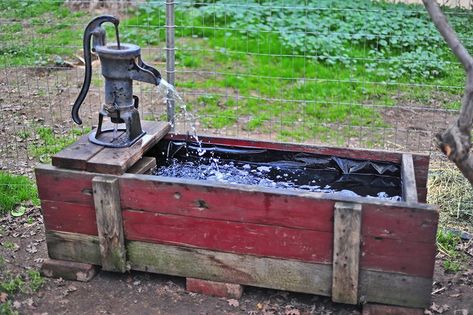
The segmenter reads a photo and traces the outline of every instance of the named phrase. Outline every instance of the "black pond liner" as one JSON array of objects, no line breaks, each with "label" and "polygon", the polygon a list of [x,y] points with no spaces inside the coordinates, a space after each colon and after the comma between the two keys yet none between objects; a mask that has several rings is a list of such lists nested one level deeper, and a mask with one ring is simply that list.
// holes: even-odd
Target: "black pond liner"
[{"label": "black pond liner", "polygon": [[393,163],[350,159],[306,153],[208,144],[204,144],[200,147],[197,142],[164,140],[159,143],[157,149],[157,166],[154,175],[203,180],[210,180],[227,183],[235,184],[256,185],[265,187],[341,194],[345,196],[354,196],[373,197],[398,201],[401,200],[400,166]]}]

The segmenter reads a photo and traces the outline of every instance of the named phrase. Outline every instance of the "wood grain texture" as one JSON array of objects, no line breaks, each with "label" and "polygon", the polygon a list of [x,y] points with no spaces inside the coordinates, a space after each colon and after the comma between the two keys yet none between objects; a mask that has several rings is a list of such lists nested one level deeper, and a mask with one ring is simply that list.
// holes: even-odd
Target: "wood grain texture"
[{"label": "wood grain texture", "polygon": [[97,265],[101,265],[101,257],[98,238],[97,236],[92,236],[74,233],[54,231],[46,231],[46,240],[49,258],[60,260],[65,260],[86,263]]},{"label": "wood grain texture", "polygon": [[298,259],[313,262],[330,262],[332,258],[332,233],[265,225],[206,219],[182,216],[125,210],[123,214],[125,236],[127,240],[145,241],[159,243],[174,244],[236,253],[275,257]]},{"label": "wood grain texture", "polygon": [[156,180],[156,176],[151,177],[147,176],[145,180],[121,177],[121,201],[123,209],[133,209],[156,213],[163,213],[228,221],[275,225],[298,228],[304,228],[329,232],[333,231],[333,207],[334,201],[302,196],[254,191],[224,187],[216,187],[196,184],[174,183],[168,179]]},{"label": "wood grain texture", "polygon": [[361,227],[361,214],[362,208],[360,204],[355,204],[336,202],[334,212],[334,233],[333,238],[334,242],[333,257],[332,299],[335,302],[350,304],[358,304],[358,288],[359,266]]},{"label": "wood grain texture", "polygon": [[42,275],[47,277],[54,278],[61,278],[67,280],[86,282],[90,281],[97,273],[97,268],[95,265],[83,263],[61,260],[45,259],[41,266],[41,271]]},{"label": "wood grain texture", "polygon": [[41,203],[45,229],[48,230],[64,231],[90,235],[98,235],[95,210],[94,206],[87,204],[67,203],[69,202],[43,200]]},{"label": "wood grain texture", "polygon": [[[332,268],[331,264],[316,264],[297,261],[228,253],[170,245],[145,243],[146,242],[128,241],[127,246],[129,264],[133,270],[144,271],[186,277],[190,277],[215,281],[235,283],[297,292],[331,296]],[[430,303],[430,295],[432,284],[432,278],[427,278],[361,269],[359,277],[359,287],[360,300],[368,302],[389,304],[412,307],[427,307]],[[67,260],[90,263],[100,265],[101,260],[98,237],[69,233],[54,232],[50,231],[46,233],[49,247],[49,241],[53,239],[54,253],[58,253]]]},{"label": "wood grain texture", "polygon": [[78,141],[64,149],[58,153],[52,156],[52,165],[60,168],[82,170],[86,170],[87,165],[87,161],[90,159],[103,149],[103,147],[92,143],[88,140],[89,135],[84,135],[86,136],[81,137]]},{"label": "wood grain texture", "polygon": [[168,133],[170,129],[169,123],[165,122],[142,121],[142,127],[146,134],[131,147],[123,148],[105,148],[91,158],[87,162],[87,171],[104,174],[113,174],[118,175],[122,174],[139,160],[140,160],[144,153],[154,146],[154,145]]},{"label": "wood grain texture", "polygon": [[402,154],[401,172],[402,190],[402,194],[403,200],[409,203],[417,203],[418,201],[417,184],[416,186],[415,173],[414,166],[412,156],[411,154]]},{"label": "wood grain texture", "polygon": [[126,272],[126,255],[120,202],[119,187],[119,183],[117,178],[110,178],[98,176],[93,178],[93,194],[96,213],[96,218],[100,249],[102,270],[110,271]]},{"label": "wood grain texture", "polygon": [[130,265],[132,269],[185,277],[190,277],[214,281],[226,282],[292,291],[324,295],[329,296],[331,288],[331,265],[313,264],[289,260],[282,260],[271,258],[246,255],[239,255],[228,253],[159,244],[152,244],[132,241],[127,244]]},{"label": "wood grain texture", "polygon": [[156,167],[156,158],[154,157],[150,157],[144,156],[137,162],[127,170],[127,173],[142,174],[144,174]]},{"label": "wood grain texture", "polygon": [[92,189],[92,179],[95,175],[90,173],[61,169],[52,166],[44,165],[39,165],[35,170],[36,179],[39,197],[41,200],[58,201],[81,204],[88,204],[93,206]]},{"label": "wood grain texture", "polygon": [[360,300],[368,302],[422,308],[430,307],[433,278],[410,276],[394,273],[383,272],[360,269],[359,286],[359,292]]}]

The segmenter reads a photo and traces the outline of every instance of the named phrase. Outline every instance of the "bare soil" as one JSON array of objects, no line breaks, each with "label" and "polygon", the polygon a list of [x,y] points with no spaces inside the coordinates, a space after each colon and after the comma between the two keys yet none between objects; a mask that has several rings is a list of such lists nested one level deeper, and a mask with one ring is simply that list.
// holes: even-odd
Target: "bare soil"
[{"label": "bare soil", "polygon": [[[60,279],[46,279],[44,284],[36,293],[17,293],[5,298],[22,314],[270,314],[298,315],[303,314],[360,314],[361,307],[331,303],[330,298],[257,288],[247,287],[240,302],[185,292],[185,280],[181,278],[135,272],[123,274],[101,272],[90,283],[84,283],[67,281]],[[39,160],[31,156],[31,147],[41,145],[41,140],[34,130],[39,126],[50,126],[58,136],[65,134],[72,126],[69,111],[82,83],[82,70],[79,66],[70,69],[30,68],[0,69],[0,169],[32,177],[32,169]],[[3,277],[9,274],[23,274],[30,268],[39,268],[43,259],[47,258],[47,253],[40,209],[30,205],[27,214],[19,218],[8,215],[0,219],[0,254],[5,260],[0,268]],[[384,136],[386,148],[397,149],[419,148],[420,143],[429,151],[432,135],[437,129],[452,121],[454,114],[440,110],[440,106],[431,103],[432,107],[418,106],[414,109],[403,106],[394,106],[381,114],[391,127]],[[439,254],[436,265],[435,280],[432,293],[433,303],[427,314],[473,314],[473,247],[470,241],[463,250],[467,253],[468,260],[461,271],[447,274],[442,266],[444,258]],[[146,86],[137,85],[136,92],[141,100],[143,113],[159,117],[165,110],[163,100],[155,98],[155,92]],[[81,112],[86,126],[96,122],[97,111],[101,102],[101,86],[93,84]],[[274,140],[271,134],[249,134],[246,130],[238,129],[220,131],[220,134],[233,134],[262,139]],[[356,146],[358,140],[354,138],[350,145]],[[204,130],[205,133],[217,133],[211,130]],[[5,244],[15,244],[14,248]],[[32,218],[29,224],[27,218]]]}]

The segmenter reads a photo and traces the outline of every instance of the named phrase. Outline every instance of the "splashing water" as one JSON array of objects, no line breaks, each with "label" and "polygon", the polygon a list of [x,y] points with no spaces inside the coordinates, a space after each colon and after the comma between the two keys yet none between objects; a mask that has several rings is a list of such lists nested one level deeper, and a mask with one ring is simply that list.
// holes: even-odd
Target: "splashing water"
[{"label": "splashing water", "polygon": [[[184,120],[187,121],[186,117],[190,118],[191,135],[199,146],[198,153],[201,156],[205,154],[206,150],[202,146],[202,140],[200,140],[197,134],[197,130],[196,125],[197,119],[194,114],[189,111],[187,111],[187,107],[185,102],[178,92],[174,86],[165,80],[161,79],[160,83],[157,87],[157,92],[164,100],[165,105],[170,99],[174,99],[175,104],[181,109],[184,115]],[[171,126],[174,127],[174,125]]]}]

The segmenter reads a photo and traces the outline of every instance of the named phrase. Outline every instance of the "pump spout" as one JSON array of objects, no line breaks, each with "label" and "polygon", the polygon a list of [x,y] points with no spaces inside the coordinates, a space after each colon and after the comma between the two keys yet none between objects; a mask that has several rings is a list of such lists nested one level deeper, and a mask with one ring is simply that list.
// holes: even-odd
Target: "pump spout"
[{"label": "pump spout", "polygon": [[133,62],[130,72],[130,79],[145,82],[156,85],[159,85],[161,80],[161,75],[159,71],[143,62],[139,56]]}]

